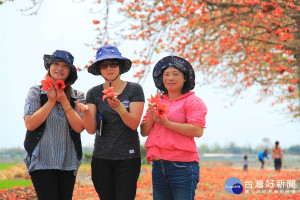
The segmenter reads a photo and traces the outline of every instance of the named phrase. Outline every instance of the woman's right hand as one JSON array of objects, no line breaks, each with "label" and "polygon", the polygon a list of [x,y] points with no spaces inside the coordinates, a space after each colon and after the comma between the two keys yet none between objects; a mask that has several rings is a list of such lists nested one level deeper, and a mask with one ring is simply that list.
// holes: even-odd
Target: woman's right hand
[{"label": "woman's right hand", "polygon": [[89,109],[88,105],[86,105],[82,103],[78,102],[80,101],[75,101],[75,103],[77,107],[77,109],[78,111],[83,113],[84,112],[88,111]]},{"label": "woman's right hand", "polygon": [[50,87],[47,91],[47,93],[48,101],[52,103],[56,103],[56,101],[57,93],[55,87],[53,86],[54,87]]},{"label": "woman's right hand", "polygon": [[160,119],[162,118],[156,114],[156,109],[153,105],[149,104],[148,105],[148,112],[149,118],[150,118],[157,123],[162,124],[160,125],[164,125],[166,122],[167,120],[168,122],[167,117],[164,117],[164,119]]}]

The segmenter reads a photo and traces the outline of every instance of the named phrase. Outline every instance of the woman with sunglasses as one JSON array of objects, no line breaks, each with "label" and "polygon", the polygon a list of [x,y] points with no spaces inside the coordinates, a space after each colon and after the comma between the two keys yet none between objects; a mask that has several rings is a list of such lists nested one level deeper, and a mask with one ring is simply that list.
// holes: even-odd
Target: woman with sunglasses
[{"label": "woman with sunglasses", "polygon": [[[142,88],[139,84],[125,81],[121,79],[120,75],[128,71],[131,67],[132,62],[129,59],[122,57],[118,49],[113,46],[107,45],[102,47],[97,51],[96,58],[93,64],[88,67],[88,72],[94,75],[100,75],[105,79],[105,83],[94,87],[87,92],[86,105],[77,102],[78,110],[84,113],[84,126],[88,133],[92,134],[96,134],[92,161],[91,165],[92,169],[92,180],[95,188],[101,200],[131,200],[135,199],[137,183],[140,171],[141,164],[140,143],[137,129],[143,112],[144,102],[144,94]],[[108,98],[103,98],[104,95],[103,90],[107,90],[112,86],[116,97]]]}]

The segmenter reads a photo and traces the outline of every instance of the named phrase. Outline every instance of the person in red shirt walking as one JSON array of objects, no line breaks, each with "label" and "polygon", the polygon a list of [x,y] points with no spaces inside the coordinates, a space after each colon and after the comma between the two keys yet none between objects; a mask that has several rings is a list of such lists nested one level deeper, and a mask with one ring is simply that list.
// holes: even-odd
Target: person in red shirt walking
[{"label": "person in red shirt walking", "polygon": [[166,108],[170,112],[163,117],[158,116],[156,108],[151,104],[148,105],[148,109],[141,123],[141,133],[143,137],[148,136],[145,145],[147,152],[147,161],[153,161],[152,177],[153,191],[153,200],[190,200],[194,199],[196,186],[199,181],[199,156],[194,137],[202,137],[206,122],[205,117],[207,113],[207,108],[204,102],[192,91],[195,85],[195,76],[193,68],[189,62],[182,58],[175,56],[167,56],[159,61],[155,66],[153,72],[153,77],[155,85],[162,94],[159,104],[166,104]]}]

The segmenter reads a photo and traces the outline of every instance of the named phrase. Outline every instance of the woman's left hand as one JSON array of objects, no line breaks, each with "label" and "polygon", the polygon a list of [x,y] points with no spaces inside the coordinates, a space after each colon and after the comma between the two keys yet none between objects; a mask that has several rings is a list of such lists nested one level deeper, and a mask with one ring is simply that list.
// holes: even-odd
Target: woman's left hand
[{"label": "woman's left hand", "polygon": [[120,105],[121,101],[120,103],[119,99],[115,98],[113,99],[107,98],[107,100],[112,109],[118,108],[117,107]]},{"label": "woman's left hand", "polygon": [[149,117],[151,117],[155,122],[160,124],[163,125],[169,122],[170,121],[166,118],[168,117],[164,117],[164,119],[161,119],[161,117],[157,115],[156,114],[156,109],[150,104],[148,104],[149,108],[148,106],[148,113]]},{"label": "woman's left hand", "polygon": [[57,89],[56,93],[57,91],[57,95],[56,100],[62,104],[65,104],[63,103],[68,102],[68,100],[66,96],[64,91],[58,91]]}]

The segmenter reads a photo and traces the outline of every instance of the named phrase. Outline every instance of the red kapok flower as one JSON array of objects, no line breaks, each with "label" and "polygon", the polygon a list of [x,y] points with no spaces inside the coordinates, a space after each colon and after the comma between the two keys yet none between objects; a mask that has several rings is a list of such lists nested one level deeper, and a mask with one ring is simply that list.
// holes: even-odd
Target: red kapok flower
[{"label": "red kapok flower", "polygon": [[117,96],[121,94],[122,93],[114,93],[113,88],[114,87],[109,87],[107,90],[103,90],[102,93],[106,94],[104,95],[102,101],[103,99],[103,103],[105,99],[108,98],[112,100],[116,98]]},{"label": "red kapok flower", "polygon": [[290,93],[294,91],[294,88],[290,85],[289,84],[288,89]]},{"label": "red kapok flower", "polygon": [[55,82],[55,86],[58,91],[62,92],[66,86],[63,80],[58,80]]},{"label": "red kapok flower", "polygon": [[41,82],[43,86],[41,89],[42,90],[47,90],[51,87],[53,86],[52,80],[51,80],[50,76],[47,75],[46,78],[46,80],[42,80]]},{"label": "red kapok flower", "polygon": [[157,104],[157,106],[155,114],[157,115],[162,119],[166,118],[165,117],[165,114],[168,114],[170,112],[167,108],[166,110],[167,104]]},{"label": "red kapok flower", "polygon": [[93,22],[92,20],[93,24],[99,24],[101,22],[98,20],[93,20]]},{"label": "red kapok flower", "polygon": [[157,104],[158,106],[160,99],[161,101],[161,97],[159,93],[157,93],[154,98],[151,94],[151,99],[147,99],[149,103],[150,104],[155,107],[157,107]]}]

